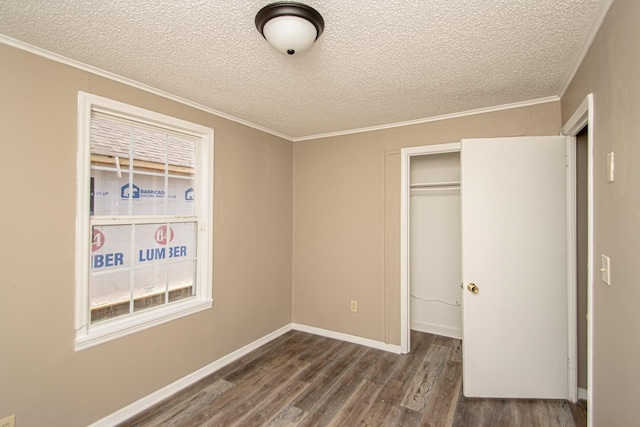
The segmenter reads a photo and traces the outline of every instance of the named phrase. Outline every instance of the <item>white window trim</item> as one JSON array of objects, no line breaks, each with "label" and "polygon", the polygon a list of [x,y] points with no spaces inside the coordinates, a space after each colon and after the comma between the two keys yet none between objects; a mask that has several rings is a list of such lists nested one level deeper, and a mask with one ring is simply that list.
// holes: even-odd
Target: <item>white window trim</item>
[{"label": "white window trim", "polygon": [[[212,307],[213,252],[213,178],[214,156],[214,134],[213,129],[102,97],[80,91],[78,95],[78,137],[77,182],[76,243],[75,350],[78,351],[167,322],[172,320],[208,309]],[[105,112],[117,116],[135,119],[140,122],[173,130],[200,138],[202,143],[197,146],[197,154],[196,181],[199,186],[198,194],[208,196],[197,198],[196,213],[201,219],[197,237],[196,297],[183,300],[91,325],[90,319],[89,294],[90,252],[91,242],[89,222],[90,160],[90,136],[91,114],[92,110]]]}]

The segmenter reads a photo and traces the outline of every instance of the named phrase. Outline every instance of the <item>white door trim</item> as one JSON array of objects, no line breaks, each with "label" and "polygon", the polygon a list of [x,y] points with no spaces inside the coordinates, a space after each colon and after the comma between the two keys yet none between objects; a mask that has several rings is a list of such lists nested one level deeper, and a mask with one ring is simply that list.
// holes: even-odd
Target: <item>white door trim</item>
[{"label": "white door trim", "polygon": [[[594,116],[594,95],[589,93],[580,105],[562,128],[562,134],[572,137],[568,153],[568,173],[572,174],[572,179],[567,182],[568,203],[572,203],[573,209],[569,209],[568,220],[569,229],[574,231],[576,222],[575,209],[575,155],[575,136],[588,124],[588,173],[587,205],[588,213],[587,226],[588,230],[587,253],[588,264],[587,281],[588,309],[587,334],[587,368],[588,372],[587,395],[587,405],[589,412],[587,421],[588,427],[593,427],[593,362],[593,324],[594,320],[593,301],[593,268],[595,264],[593,256],[593,237],[594,223],[593,206],[594,202],[593,179]],[[575,234],[569,233],[568,240],[569,259],[573,264],[569,265],[568,289],[569,319],[569,354],[571,359],[569,365],[569,386],[570,400],[576,401],[578,397],[577,376],[577,322],[575,311],[577,300],[575,271],[576,249]]]},{"label": "white door trim", "polygon": [[566,193],[567,213],[567,285],[568,345],[567,349],[568,361],[568,400],[572,402],[577,402],[577,381],[578,375],[577,348],[577,242],[576,221],[577,217],[576,190],[576,136],[567,136],[566,147],[566,181],[567,189]]},{"label": "white door trim", "polygon": [[460,152],[461,146],[460,142],[416,147],[405,148],[401,149],[401,244],[400,248],[401,264],[401,351],[402,355],[410,352],[410,283],[409,278],[410,264],[409,250],[410,240],[410,160],[412,156],[436,154],[456,152]]}]

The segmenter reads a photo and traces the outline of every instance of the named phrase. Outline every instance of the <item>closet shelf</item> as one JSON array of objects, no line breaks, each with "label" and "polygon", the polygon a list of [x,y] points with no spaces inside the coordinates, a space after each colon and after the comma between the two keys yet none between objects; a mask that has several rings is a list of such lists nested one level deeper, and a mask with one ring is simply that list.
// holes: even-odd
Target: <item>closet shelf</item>
[{"label": "closet shelf", "polygon": [[454,187],[459,187],[460,185],[460,181],[448,181],[446,182],[432,182],[418,183],[414,183],[410,184],[410,188],[431,188]]}]

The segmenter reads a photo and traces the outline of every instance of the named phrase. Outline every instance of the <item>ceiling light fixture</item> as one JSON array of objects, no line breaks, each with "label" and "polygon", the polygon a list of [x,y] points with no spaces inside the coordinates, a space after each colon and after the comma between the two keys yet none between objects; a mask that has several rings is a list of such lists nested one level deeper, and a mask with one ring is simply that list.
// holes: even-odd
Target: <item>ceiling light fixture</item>
[{"label": "ceiling light fixture", "polygon": [[313,8],[302,3],[281,1],[269,4],[261,9],[255,17],[255,24],[257,29],[274,48],[282,53],[293,55],[307,50],[323,32],[324,26],[324,21],[321,15]]}]

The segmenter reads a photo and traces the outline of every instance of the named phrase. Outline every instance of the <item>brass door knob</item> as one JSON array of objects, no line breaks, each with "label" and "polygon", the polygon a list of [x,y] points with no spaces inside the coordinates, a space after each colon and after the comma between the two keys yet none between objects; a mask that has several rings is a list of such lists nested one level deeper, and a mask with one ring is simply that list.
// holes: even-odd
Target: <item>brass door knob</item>
[{"label": "brass door knob", "polygon": [[477,294],[479,291],[479,289],[477,285],[473,283],[469,283],[467,286],[467,289],[471,292],[475,294]]}]

